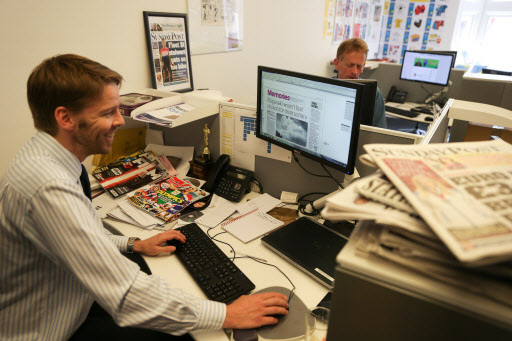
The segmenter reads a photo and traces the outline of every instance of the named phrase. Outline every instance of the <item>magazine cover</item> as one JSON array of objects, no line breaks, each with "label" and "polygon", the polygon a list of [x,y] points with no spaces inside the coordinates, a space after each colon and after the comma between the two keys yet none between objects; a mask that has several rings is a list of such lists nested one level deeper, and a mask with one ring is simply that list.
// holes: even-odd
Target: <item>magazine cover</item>
[{"label": "magazine cover", "polygon": [[129,198],[130,202],[139,208],[154,216],[167,222],[174,220],[178,217],[180,212],[186,207],[196,201],[209,195],[209,193],[193,185],[190,181],[181,179],[175,176],[158,181],[146,188],[136,191],[134,195]]},{"label": "magazine cover", "polygon": [[120,96],[120,104],[119,109],[122,115],[126,116],[130,116],[131,112],[137,108],[143,105],[156,100],[163,98],[162,97],[137,93],[129,93]]},{"label": "magazine cover", "polygon": [[138,151],[126,157],[123,157],[109,164],[94,171],[92,175],[112,198],[117,198],[127,193],[144,186],[169,175],[167,171],[160,161],[157,155],[151,151]]}]

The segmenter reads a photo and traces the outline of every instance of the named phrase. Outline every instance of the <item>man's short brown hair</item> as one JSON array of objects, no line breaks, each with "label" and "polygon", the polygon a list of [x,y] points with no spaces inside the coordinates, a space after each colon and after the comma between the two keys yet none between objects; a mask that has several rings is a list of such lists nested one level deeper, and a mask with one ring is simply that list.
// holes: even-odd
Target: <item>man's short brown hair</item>
[{"label": "man's short brown hair", "polygon": [[45,60],[33,70],[27,81],[27,98],[32,114],[35,128],[46,132],[53,136],[57,133],[57,124],[54,114],[56,108],[62,106],[73,112],[81,111],[102,95],[105,84],[114,83],[120,87],[123,78],[120,74],[103,65],[82,56],[72,54],[56,55]]},{"label": "man's short brown hair", "polygon": [[360,38],[352,38],[342,42],[339,46],[337,50],[337,53],[336,58],[340,60],[342,60],[342,58],[343,54],[347,52],[358,51],[362,52],[367,56],[369,50],[368,46],[364,40]]}]

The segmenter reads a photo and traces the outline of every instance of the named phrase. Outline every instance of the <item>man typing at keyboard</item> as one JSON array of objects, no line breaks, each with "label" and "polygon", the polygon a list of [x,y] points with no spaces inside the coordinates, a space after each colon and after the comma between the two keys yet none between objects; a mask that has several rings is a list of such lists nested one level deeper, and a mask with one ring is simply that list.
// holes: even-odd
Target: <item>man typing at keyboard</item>
[{"label": "man typing at keyboard", "polygon": [[96,62],[77,55],[60,55],[45,60],[32,71],[27,84],[27,97],[37,132],[15,156],[0,183],[0,330],[0,340],[89,340],[93,339],[148,340],[191,339],[187,332],[198,329],[229,328],[252,328],[277,323],[278,319],[269,315],[287,314],[287,297],[278,293],[243,296],[229,305],[201,299],[175,288],[158,276],[145,274],[139,267],[120,253],[132,252],[153,255],[175,251],[174,246],[161,246],[168,240],[186,241],[184,236],[176,231],[168,231],[145,240],[140,240],[111,234],[105,229],[87,193],[87,186],[82,187],[82,163],[89,155],[111,152],[115,132],[125,122],[119,111],[119,88],[122,78],[118,73]]}]

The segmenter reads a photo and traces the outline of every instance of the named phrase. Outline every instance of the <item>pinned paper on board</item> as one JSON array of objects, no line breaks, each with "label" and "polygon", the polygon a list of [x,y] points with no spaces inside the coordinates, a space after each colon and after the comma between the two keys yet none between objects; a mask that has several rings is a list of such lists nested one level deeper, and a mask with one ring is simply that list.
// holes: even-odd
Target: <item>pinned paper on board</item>
[{"label": "pinned paper on board", "polygon": [[221,154],[228,154],[231,158],[231,164],[240,167],[255,171],[255,156],[257,155],[287,162],[291,162],[292,158],[291,152],[285,149],[260,139],[256,137],[256,107],[236,104],[222,104],[220,108],[220,138]]}]

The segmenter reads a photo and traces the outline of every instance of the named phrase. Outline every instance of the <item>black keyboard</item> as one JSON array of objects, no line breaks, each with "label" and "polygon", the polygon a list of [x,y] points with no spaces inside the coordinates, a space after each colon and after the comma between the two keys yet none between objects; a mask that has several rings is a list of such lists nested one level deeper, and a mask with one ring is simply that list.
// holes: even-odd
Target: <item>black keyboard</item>
[{"label": "black keyboard", "polygon": [[228,303],[253,290],[255,286],[200,227],[193,223],[176,229],[185,235],[187,240],[186,243],[176,242],[171,244],[177,247],[175,254],[209,299],[220,302]]},{"label": "black keyboard", "polygon": [[397,114],[404,116],[414,118],[412,117],[416,117],[420,114],[417,112],[412,112],[409,110],[399,108],[391,106],[385,105],[385,111]]}]

